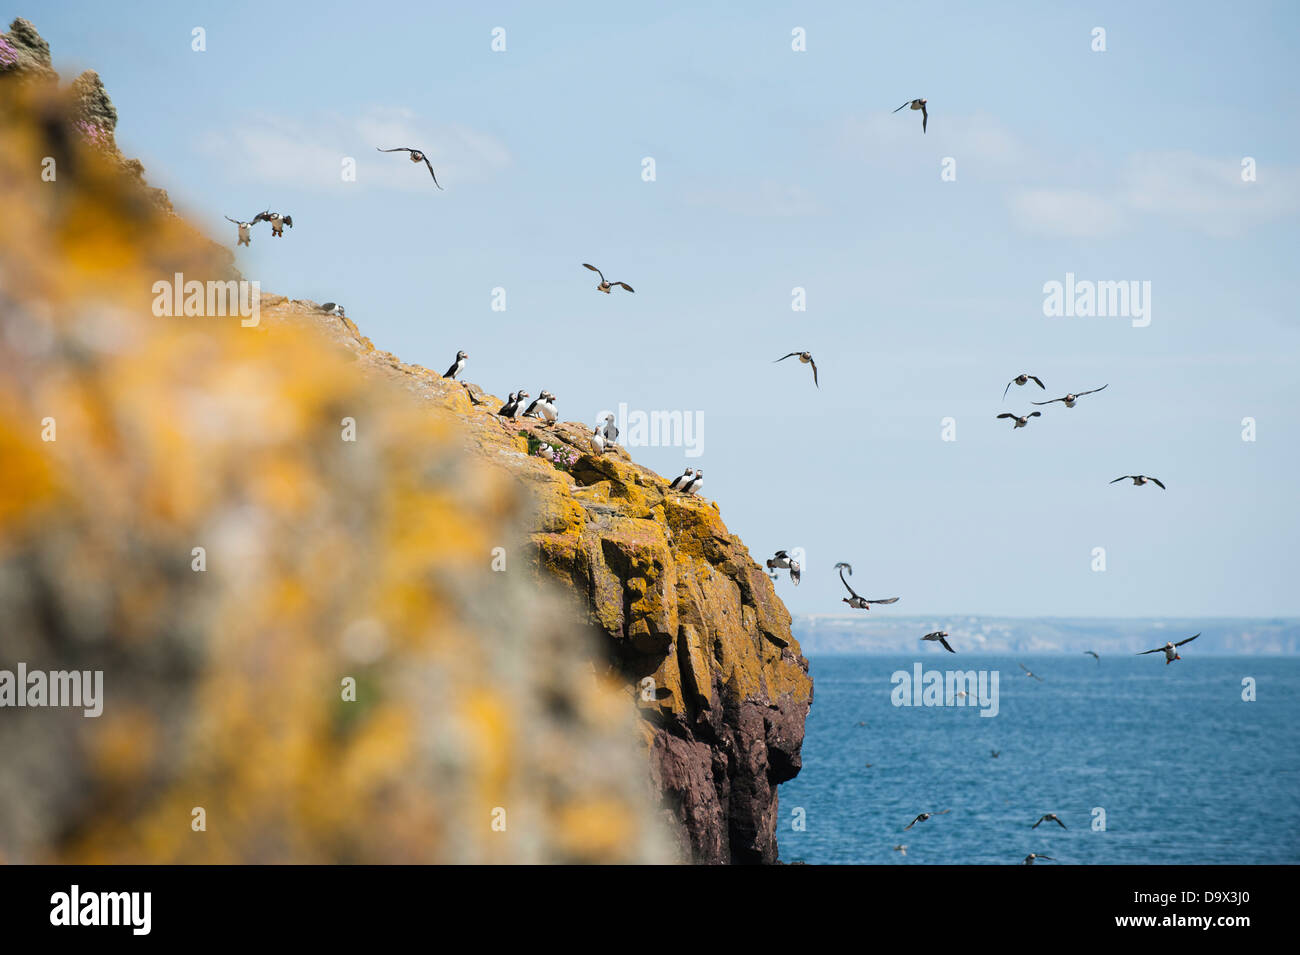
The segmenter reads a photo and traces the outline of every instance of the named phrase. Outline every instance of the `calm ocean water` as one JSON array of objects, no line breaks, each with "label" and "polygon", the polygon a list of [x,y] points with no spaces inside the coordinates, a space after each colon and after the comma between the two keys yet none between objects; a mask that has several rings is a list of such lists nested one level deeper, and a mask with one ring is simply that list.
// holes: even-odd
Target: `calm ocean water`
[{"label": "calm ocean water", "polygon": [[[780,790],[779,854],[784,862],[878,864],[1019,864],[1031,852],[1055,856],[1059,864],[1203,864],[1300,863],[1300,660],[1284,657],[1198,657],[1193,649],[1172,666],[1159,657],[1069,656],[823,656],[810,658],[816,696],[806,727],[802,772]],[[890,700],[892,672],[912,669],[919,658],[929,670],[953,666],[1000,671],[1000,713],[990,719],[971,707],[895,707]],[[951,811],[901,831],[919,812],[944,809]],[[1245,676],[1256,680],[1256,703],[1240,699]],[[1056,812],[1069,830],[1048,822],[1030,829],[1041,814]],[[1104,808],[1106,831],[1092,830],[1093,807]],[[1023,675],[1018,660],[1044,678],[1042,684]],[[806,830],[793,829],[797,809],[804,809]],[[891,848],[906,843],[906,858]]]}]

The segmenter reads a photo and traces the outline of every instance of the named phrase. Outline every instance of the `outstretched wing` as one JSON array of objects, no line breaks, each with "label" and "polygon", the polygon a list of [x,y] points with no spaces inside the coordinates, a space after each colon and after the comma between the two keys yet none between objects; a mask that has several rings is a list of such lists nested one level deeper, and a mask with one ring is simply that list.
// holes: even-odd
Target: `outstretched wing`
[{"label": "outstretched wing", "polygon": [[600,276],[602,281],[604,281],[604,277],[602,272],[597,268],[593,265],[587,263],[583,263],[585,267],[592,271],[596,271]]},{"label": "outstretched wing", "polygon": [[1099,392],[1103,390],[1108,387],[1108,383],[1099,388],[1081,392],[1076,393],[1076,397],[1081,396]]},{"label": "outstretched wing", "polygon": [[388,152],[407,151],[408,153],[414,151],[409,147],[399,147],[391,149],[384,149],[376,147],[378,151],[384,152]]},{"label": "outstretched wing", "polygon": [[1004,401],[1006,396],[1009,391],[1009,388],[1012,383],[1014,383],[1014,379],[1009,382],[1004,390]]},{"label": "outstretched wing", "polygon": [[893,111],[895,113],[906,107],[910,105],[911,101],[905,103],[897,109]]},{"label": "outstretched wing", "polygon": [[1019,417],[1011,413],[1002,413],[997,416],[998,419],[1009,418],[1016,418]]},{"label": "outstretched wing", "polygon": [[947,651],[954,653],[956,652],[947,642],[945,638],[941,637],[940,636],[939,641]]},{"label": "outstretched wing", "polygon": [[265,210],[259,213],[251,220],[251,225],[261,221],[271,221],[269,210]]},{"label": "outstretched wing", "polygon": [[1132,475],[1125,475],[1117,478],[1108,483],[1112,484],[1121,481],[1134,478]]},{"label": "outstretched wing", "polygon": [[1159,652],[1164,652],[1165,648],[1164,647],[1160,647],[1149,650],[1140,652],[1134,655],[1144,655]]},{"label": "outstretched wing", "polygon": [[292,228],[293,224],[292,217],[289,215],[284,215],[283,220],[284,224]]},{"label": "outstretched wing", "polygon": [[1032,376],[1027,376],[1036,383],[1041,389],[1045,390],[1045,387],[1039,378],[1031,375]]},{"label": "outstretched wing", "polygon": [[438,183],[431,163],[426,154],[424,158],[425,163],[429,170],[436,186],[441,190],[443,189]]},{"label": "outstretched wing", "polygon": [[1181,646],[1194,640],[1202,634],[1199,633],[1182,641],[1175,643],[1175,646]]},{"label": "outstretched wing", "polygon": [[925,105],[921,105],[921,110],[923,114],[923,135],[926,131],[926,129],[928,122],[928,114]]},{"label": "outstretched wing", "polygon": [[781,358],[774,361],[774,363],[784,360],[790,357],[794,357],[800,354],[800,352],[792,352]]},{"label": "outstretched wing", "polygon": [[1166,489],[1164,484],[1159,480],[1153,477],[1150,477],[1147,479],[1154,483],[1162,489]]},{"label": "outstretched wing", "polygon": [[901,598],[897,597],[892,598],[867,600],[866,602],[870,604],[894,604]]},{"label": "outstretched wing", "polygon": [[810,362],[814,376],[815,386],[819,388],[818,375],[817,368],[815,362],[810,360]]},{"label": "outstretched wing", "polygon": [[1064,397],[1043,402],[1031,402],[1032,404],[1037,406],[1046,405],[1060,401],[1065,401]]},{"label": "outstretched wing", "polygon": [[918,815],[914,820],[905,827],[903,831],[907,831],[911,829],[917,822],[921,820],[922,816]]},{"label": "outstretched wing", "polygon": [[837,564],[837,569],[839,569],[841,579],[848,590],[852,597],[857,598],[859,597],[850,585],[849,586],[844,576],[844,568],[848,568],[851,574],[851,567],[845,563]]},{"label": "outstretched wing", "polygon": [[624,282],[619,281],[611,284],[617,285],[630,292],[634,292],[634,290],[631,286]]},{"label": "outstretched wing", "polygon": [[226,216],[224,216],[225,219],[237,225],[238,225],[242,224],[237,220],[231,219],[230,217]]}]

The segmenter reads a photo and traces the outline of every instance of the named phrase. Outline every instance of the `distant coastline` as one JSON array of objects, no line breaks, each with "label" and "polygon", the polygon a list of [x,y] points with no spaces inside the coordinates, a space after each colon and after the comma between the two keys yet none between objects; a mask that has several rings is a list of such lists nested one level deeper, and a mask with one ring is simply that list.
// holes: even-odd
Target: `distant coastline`
[{"label": "distant coastline", "polygon": [[1080,653],[1091,649],[1100,654],[1129,654],[1160,645],[1176,635],[1202,634],[1195,645],[1198,655],[1300,655],[1300,618],[1243,618],[1009,617],[962,614],[958,615],[881,615],[812,614],[794,616],[791,628],[806,655],[835,654],[936,652],[936,646],[920,644],[921,635],[939,628],[948,631],[957,653]]}]

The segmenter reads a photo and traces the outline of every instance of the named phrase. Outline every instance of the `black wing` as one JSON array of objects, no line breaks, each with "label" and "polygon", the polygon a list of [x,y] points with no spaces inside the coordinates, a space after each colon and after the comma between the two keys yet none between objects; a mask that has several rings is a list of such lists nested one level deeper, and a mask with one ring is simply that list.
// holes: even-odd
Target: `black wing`
[{"label": "black wing", "polygon": [[387,152],[407,151],[407,153],[416,151],[409,147],[399,147],[391,149],[384,149],[376,147],[378,151]]},{"label": "black wing", "polygon": [[866,600],[866,602],[870,604],[892,604],[896,602],[901,598],[898,597],[892,597],[894,598]]},{"label": "black wing", "polygon": [[925,106],[922,104],[921,110],[923,114],[923,135],[926,131],[926,129],[928,122],[928,114]]},{"label": "black wing", "polygon": [[944,648],[950,652],[955,653],[955,652],[943,637],[939,637],[939,641],[943,646]]},{"label": "black wing", "polygon": [[600,276],[602,281],[604,281],[604,277],[602,272],[592,264],[583,263],[585,267],[592,271],[596,271]]},{"label": "black wing", "polygon": [[815,362],[810,360],[810,362],[814,376],[815,386],[819,388],[818,376],[817,369]]},{"label": "black wing", "polygon": [[[844,568],[849,565],[844,564],[839,567],[840,576],[842,581],[853,598],[858,598],[858,596],[851,586],[849,585],[844,577]],[[851,567],[850,572],[851,574]]]},{"label": "black wing", "polygon": [[438,183],[431,163],[426,154],[424,160],[433,178],[435,185],[441,190],[443,189]]},{"label": "black wing", "polygon": [[1064,401],[1064,397],[1059,399],[1053,399],[1048,401],[1042,402],[1030,402],[1034,405],[1038,406],[1050,404],[1059,401]]},{"label": "black wing", "polygon": [[626,283],[621,281],[612,283],[612,284],[620,286],[626,290],[634,293],[634,289]]},{"label": "black wing", "polygon": [[911,101],[908,101],[908,102],[904,104],[897,109],[893,111],[895,113],[908,106],[909,106]]},{"label": "black wing", "polygon": [[284,224],[292,228],[293,224],[292,217],[288,215],[284,215],[283,220]]},{"label": "black wing", "polygon": [[1045,390],[1045,387],[1039,378],[1035,376],[1029,375],[1029,379],[1034,381],[1041,389]]},{"label": "black wing", "polygon": [[1009,418],[1017,418],[1018,416],[1011,413],[1002,413],[997,416],[998,419]]},{"label": "black wing", "polygon": [[1166,489],[1164,484],[1160,480],[1150,477],[1147,479],[1154,483],[1162,489]]},{"label": "black wing", "polygon": [[270,221],[271,219],[268,209],[259,213],[251,220],[251,225],[261,221]]},{"label": "black wing", "polygon": [[1090,394],[1102,391],[1103,390],[1108,387],[1108,383],[1099,388],[1081,392],[1076,393],[1076,397]]},{"label": "black wing", "polygon": [[784,360],[790,357],[798,356],[801,352],[792,352],[781,358],[774,361],[774,363]]},{"label": "black wing", "polygon": [[1113,484],[1127,479],[1131,479],[1135,476],[1130,475],[1126,475],[1117,478],[1107,483]]},{"label": "black wing", "polygon": [[1004,390],[1004,401],[1006,396],[1009,391],[1009,388],[1012,383],[1014,383],[1014,379],[1009,382]]},{"label": "black wing", "polygon": [[1202,634],[1199,633],[1184,640],[1174,644],[1176,647],[1181,646],[1194,640]]},{"label": "black wing", "polygon": [[1144,655],[1152,653],[1160,652],[1164,652],[1165,647],[1160,647],[1153,649],[1149,650],[1140,652],[1134,655]]}]

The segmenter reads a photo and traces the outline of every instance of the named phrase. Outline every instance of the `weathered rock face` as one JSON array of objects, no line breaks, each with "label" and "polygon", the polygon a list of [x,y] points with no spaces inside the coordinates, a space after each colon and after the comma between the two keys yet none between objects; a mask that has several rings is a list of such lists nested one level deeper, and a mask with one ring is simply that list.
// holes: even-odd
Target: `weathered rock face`
[{"label": "weathered rock face", "polygon": [[[305,434],[285,434],[285,440],[320,440],[309,428],[312,414],[346,414],[345,407],[362,406],[375,415],[393,385],[408,395],[430,430],[414,440],[411,422],[383,427],[388,454],[403,442],[429,443],[429,456],[402,464],[403,473],[438,475],[440,489],[417,499],[453,525],[462,506],[484,507],[473,494],[468,505],[459,498],[481,470],[520,492],[525,505],[509,526],[523,530],[525,545],[507,554],[507,577],[516,591],[524,577],[533,592],[555,583],[568,594],[567,611],[599,633],[599,677],[620,689],[624,712],[638,714],[637,729],[650,768],[639,777],[662,798],[661,816],[675,835],[680,857],[708,863],[776,861],[777,786],[799,772],[804,721],[813,697],[807,664],[790,632],[790,618],[766,574],[725,526],[714,503],[668,491],[666,480],[634,462],[621,446],[594,454],[586,427],[571,423],[505,422],[494,415],[502,400],[376,350],[350,320],[322,313],[313,303],[263,295],[260,327],[233,330],[237,338],[219,345],[246,359],[248,349],[267,357],[296,354],[312,375],[279,378],[269,369],[258,369],[288,394],[309,395],[314,403],[289,415]],[[171,213],[164,194],[144,186],[139,167],[90,135],[68,145],[67,165],[82,174],[81,193],[95,197],[106,231],[78,229],[49,229],[50,209],[33,209],[21,222],[32,223],[29,236],[15,235],[6,250],[16,273],[49,279],[29,290],[33,298],[57,294],[65,305],[86,294],[100,299],[129,283],[174,272],[227,277],[234,273],[228,251],[214,252]],[[609,759],[610,770],[592,774],[591,758],[608,740],[585,737],[591,726],[584,722],[568,755],[586,767],[563,782],[548,776],[544,785],[570,796],[550,808],[574,830],[567,842],[534,844],[531,858],[650,860],[657,858],[637,815],[632,794],[611,784],[610,775],[624,772],[615,752]],[[522,730],[514,720],[539,711],[530,701],[550,699],[563,713],[600,714],[600,694],[555,683],[542,687],[515,687],[510,671],[497,674],[477,655],[468,670],[451,668],[439,678],[483,687],[483,706],[474,715],[506,735],[499,748],[488,748],[481,758],[496,767],[498,785],[521,783],[500,763],[536,734]],[[212,449],[229,502],[217,495],[206,506],[230,506],[247,494],[271,507],[300,499],[289,488],[331,462],[312,450],[310,460],[284,459],[271,489],[244,488],[230,472],[248,448]],[[420,553],[411,535],[394,526],[395,541],[373,540],[371,549],[343,566],[367,581],[371,576],[365,557],[393,547],[407,575],[438,574],[448,563]],[[75,271],[55,279],[48,261],[48,235],[74,248],[66,250],[77,262],[93,262],[108,249],[117,257],[111,279],[93,274],[80,286]],[[67,110],[78,128],[92,115],[105,124],[113,106],[91,73],[75,83]],[[535,635],[502,633],[518,604],[489,597],[490,586],[477,578],[457,593],[499,605],[487,627],[488,643],[517,640],[535,648]],[[413,612],[401,605],[387,609],[368,601],[352,610],[359,620],[384,620],[384,633],[400,630]],[[567,472],[529,452],[529,437],[579,457]],[[349,478],[380,483],[347,485],[358,501],[388,493],[375,470],[345,471]],[[281,655],[299,651],[316,660],[306,640],[310,624],[326,627],[324,620],[305,620],[289,631]],[[554,671],[569,680],[576,642],[562,639],[542,625],[558,656]],[[136,408],[178,400],[166,390],[182,383],[164,381],[129,397]],[[339,528],[365,520],[344,507],[337,515],[337,535],[319,538],[322,549],[348,537]],[[61,479],[107,466],[106,461],[68,459],[62,462]],[[76,858],[132,858],[118,840],[115,854],[96,841]],[[507,526],[474,531],[472,541],[513,539]],[[193,361],[183,349],[173,354],[154,340],[154,361]],[[195,528],[168,528],[166,537],[175,547],[194,538]],[[595,807],[575,797],[584,785],[595,785],[601,794]],[[356,390],[351,406],[336,394],[338,374]],[[637,835],[621,855],[609,845],[620,833]],[[14,405],[34,413],[44,405],[24,393]],[[117,519],[148,523],[122,501]],[[465,605],[455,601],[451,610],[436,604],[438,619],[454,618]],[[593,836],[579,824],[587,811],[602,824]],[[462,625],[462,637],[483,624],[476,611]],[[119,818],[103,823],[131,831],[140,820]],[[217,410],[185,397],[183,407],[210,414]],[[444,531],[423,542],[429,547],[448,547]],[[165,446],[178,440],[169,426],[155,439]],[[52,145],[24,142],[26,150],[49,155]],[[105,154],[106,164],[86,161],[88,147]],[[40,378],[30,366],[21,380],[34,389]],[[563,739],[563,732],[544,721],[546,739]],[[417,706],[412,718],[449,716]],[[547,757],[562,761],[566,752],[552,741]],[[134,348],[140,325],[122,323]],[[434,787],[443,800],[454,798],[453,786]],[[86,327],[70,322],[59,335],[81,333]],[[75,608],[84,607],[75,593],[59,597]],[[439,527],[432,516],[417,525],[433,533]],[[462,549],[452,550],[456,560],[479,560]],[[239,601],[227,593],[226,613],[234,614]],[[421,801],[415,788],[402,791],[413,805]],[[23,480],[44,479],[43,464],[35,470]],[[88,509],[67,511],[87,521],[93,512]],[[320,502],[330,497],[323,488],[312,485]],[[155,630],[131,638],[144,645]],[[527,704],[511,708],[502,701],[516,698]],[[342,570],[333,567],[328,579],[339,581]],[[21,482],[12,489],[23,495],[31,490]],[[247,621],[238,630],[249,635],[255,628]],[[87,607],[105,598],[96,590]],[[22,442],[34,462],[42,457]],[[476,853],[487,851],[471,840],[467,843]],[[448,448],[455,449],[455,462],[445,460]],[[281,554],[275,560],[292,563],[294,556]],[[480,759],[461,755],[480,770]],[[336,366],[339,355],[346,359],[343,373]],[[204,508],[192,505],[186,513],[201,514]],[[434,647],[451,649],[430,636]],[[118,179],[135,183],[125,191]],[[0,546],[7,527],[0,521]],[[122,248],[135,257],[122,261]],[[177,850],[171,858],[192,858]],[[294,550],[297,560],[311,551]],[[310,831],[297,836],[307,845]],[[281,852],[275,858],[302,858]]]},{"label": "weathered rock face", "polygon": [[[377,351],[349,319],[321,315],[313,303],[278,301],[263,313],[267,321],[316,325],[355,353],[362,365],[402,383],[434,407],[456,416],[468,449],[525,481],[535,506],[531,539],[537,572],[568,589],[585,619],[605,635],[609,674],[622,681],[639,712],[653,780],[689,859],[710,863],[776,861],[777,785],[796,775],[812,689],[807,662],[790,632],[790,617],[767,575],[723,523],[716,504],[668,490],[668,481],[634,462],[621,446],[595,454],[586,426],[563,422],[552,426],[534,419],[505,423],[494,414],[505,401]],[[528,452],[528,435],[578,460],[567,472]]]}]

